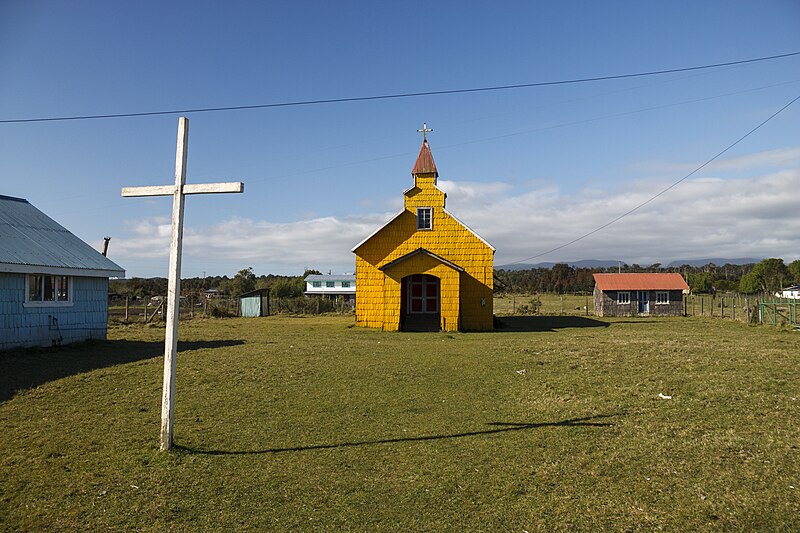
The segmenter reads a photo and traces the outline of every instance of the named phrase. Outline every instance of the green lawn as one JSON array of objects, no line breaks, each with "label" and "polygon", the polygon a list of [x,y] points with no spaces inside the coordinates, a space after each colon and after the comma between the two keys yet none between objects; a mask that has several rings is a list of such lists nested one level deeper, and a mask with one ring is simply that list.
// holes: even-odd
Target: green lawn
[{"label": "green lawn", "polygon": [[352,327],[352,316],[199,320],[181,324],[175,428],[177,451],[158,452],[163,329],[153,325],[115,326],[109,332],[109,341],[44,353],[35,351],[0,355],[0,519],[4,530],[294,530],[298,529],[531,531],[543,529],[800,530],[800,333],[706,318],[604,319],[583,316],[508,318],[504,329],[484,334],[388,333]]}]

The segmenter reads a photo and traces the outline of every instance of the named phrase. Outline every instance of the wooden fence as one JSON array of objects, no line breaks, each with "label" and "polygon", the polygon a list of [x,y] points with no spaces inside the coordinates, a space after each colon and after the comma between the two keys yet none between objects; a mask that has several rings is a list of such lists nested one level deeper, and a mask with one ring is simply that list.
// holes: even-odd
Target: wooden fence
[{"label": "wooden fence", "polygon": [[[165,305],[166,297],[155,297],[153,298],[117,298],[110,300],[108,310],[110,319],[128,322],[149,322],[166,320]],[[181,297],[179,311],[180,319],[187,319],[197,317],[226,316],[238,316],[239,308],[238,298],[223,296],[214,298],[196,297]]]}]

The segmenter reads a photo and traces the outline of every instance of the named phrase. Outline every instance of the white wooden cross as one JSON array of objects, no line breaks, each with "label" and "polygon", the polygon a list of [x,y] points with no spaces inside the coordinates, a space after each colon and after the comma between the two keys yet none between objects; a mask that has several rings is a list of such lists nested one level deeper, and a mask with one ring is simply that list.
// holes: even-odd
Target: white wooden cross
[{"label": "white wooden cross", "polygon": [[122,197],[161,196],[173,196],[172,221],[172,234],[170,251],[168,284],[163,391],[162,395],[161,450],[171,449],[173,445],[173,430],[175,383],[176,367],[175,362],[177,350],[182,242],[184,214],[184,200],[186,194],[243,193],[244,183],[234,182],[199,184],[186,184],[186,168],[188,145],[188,120],[185,116],[179,118],[176,156],[175,185],[158,186],[126,187],[122,189]]}]

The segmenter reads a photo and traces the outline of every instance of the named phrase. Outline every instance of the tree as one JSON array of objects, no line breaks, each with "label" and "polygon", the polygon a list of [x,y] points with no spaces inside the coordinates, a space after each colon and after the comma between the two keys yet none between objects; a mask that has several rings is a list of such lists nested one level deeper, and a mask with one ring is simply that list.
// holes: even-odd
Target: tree
[{"label": "tree", "polygon": [[791,275],[792,283],[800,283],[800,259],[793,261],[787,265],[787,267]]},{"label": "tree", "polygon": [[553,266],[550,272],[552,282],[552,286],[555,292],[560,293],[566,292],[572,280],[574,272],[573,268],[564,263],[558,263]]},{"label": "tree", "polygon": [[749,272],[741,277],[739,285],[739,292],[746,294],[753,294],[759,292],[761,287],[759,279],[757,275],[753,272]]},{"label": "tree", "polygon": [[256,285],[256,277],[251,266],[239,271],[230,282],[230,293],[234,296],[239,296],[255,289]]},{"label": "tree", "polygon": [[752,272],[758,279],[762,291],[771,294],[773,294],[781,290],[791,278],[791,274],[781,258],[770,258],[763,260],[755,266]]},{"label": "tree", "polygon": [[693,293],[711,293],[713,290],[713,278],[711,272],[699,272],[688,276],[688,283]]},{"label": "tree", "polygon": [[302,284],[302,280],[298,280],[288,279],[280,279],[273,283],[270,289],[272,296],[278,298],[290,298],[302,296],[303,292]]}]

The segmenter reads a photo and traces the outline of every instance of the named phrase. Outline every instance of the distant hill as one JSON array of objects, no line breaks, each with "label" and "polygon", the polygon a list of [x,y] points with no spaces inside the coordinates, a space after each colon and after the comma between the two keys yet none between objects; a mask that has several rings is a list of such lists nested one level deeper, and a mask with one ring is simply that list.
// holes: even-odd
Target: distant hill
[{"label": "distant hill", "polygon": [[[569,262],[557,262],[560,263],[565,263],[574,268],[603,268],[616,267],[619,263],[618,261],[600,260],[590,260],[592,259]],[[541,262],[543,263],[529,264],[518,264],[502,265],[495,268],[498,270],[511,270],[509,271],[520,270],[537,269],[542,268],[549,269],[558,263],[552,262]]]},{"label": "distant hill", "polygon": [[[687,265],[697,267],[701,267],[711,263],[720,266],[727,264],[736,265],[743,265],[747,264],[758,263],[761,259],[751,258],[735,258],[731,259],[721,258],[710,258],[706,259],[697,259],[675,260],[666,265],[661,266],[665,268],[672,268]],[[574,268],[610,268],[619,266],[619,261],[609,260],[596,260],[591,259],[570,262],[566,261],[557,263],[565,263]],[[551,269],[557,262],[542,262],[534,264],[515,264],[501,265],[496,267],[497,270],[506,270],[510,271],[536,269]],[[623,265],[626,264],[634,264],[623,261]],[[641,265],[644,267],[650,266],[648,265]]]},{"label": "distant hill", "polygon": [[759,263],[762,259],[752,258],[736,258],[732,259],[720,258],[710,258],[706,259],[677,260],[670,262],[666,267],[679,267],[683,265],[688,265],[698,267],[704,266],[711,263],[720,266],[727,264],[736,265],[741,265]]}]

